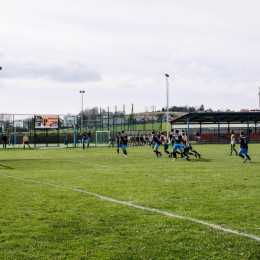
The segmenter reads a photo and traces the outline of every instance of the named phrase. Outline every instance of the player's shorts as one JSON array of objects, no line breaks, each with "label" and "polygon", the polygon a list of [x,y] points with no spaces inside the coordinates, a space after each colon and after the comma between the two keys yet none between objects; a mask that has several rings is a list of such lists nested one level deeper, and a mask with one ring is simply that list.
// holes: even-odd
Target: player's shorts
[{"label": "player's shorts", "polygon": [[188,153],[190,149],[186,147],[184,147],[183,151],[184,149],[184,153]]},{"label": "player's shorts", "polygon": [[230,146],[233,150],[235,147],[235,143],[233,144],[234,143],[230,143]]},{"label": "player's shorts", "polygon": [[167,151],[169,146],[168,143],[164,143],[164,150]]},{"label": "player's shorts", "polygon": [[122,149],[126,149],[127,147],[127,145],[125,144],[121,144]]},{"label": "player's shorts", "polygon": [[82,139],[82,143],[86,143],[86,140],[84,139]]},{"label": "player's shorts", "polygon": [[154,147],[154,149],[158,149],[160,146],[157,142]]},{"label": "player's shorts", "polygon": [[182,144],[178,143],[176,145],[175,143],[172,147],[173,151],[176,151],[178,148],[181,152],[183,149]]},{"label": "player's shorts", "polygon": [[246,148],[240,148],[238,152],[238,155],[247,154],[248,154],[248,149]]},{"label": "player's shorts", "polygon": [[86,141],[89,142],[90,142],[90,138],[87,138]]},{"label": "player's shorts", "polygon": [[116,146],[117,148],[121,148],[123,146],[121,144],[117,143]]}]

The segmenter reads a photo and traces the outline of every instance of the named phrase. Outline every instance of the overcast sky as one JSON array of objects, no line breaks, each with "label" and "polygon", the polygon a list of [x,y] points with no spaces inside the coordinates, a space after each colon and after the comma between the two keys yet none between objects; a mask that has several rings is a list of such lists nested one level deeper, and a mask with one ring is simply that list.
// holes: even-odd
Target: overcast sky
[{"label": "overcast sky", "polygon": [[260,67],[260,14],[260,1],[256,0],[138,0],[97,0],[93,1],[85,0],[22,0],[10,0],[3,3],[0,9],[0,84],[0,113],[25,114],[78,114],[81,109],[81,97],[80,90],[85,90],[83,105],[84,109],[96,106],[110,111],[125,109],[128,114],[133,104],[134,112],[152,111],[152,107],[159,111],[166,106],[166,80],[165,73],[169,74],[169,106],[194,106],[198,107],[202,104],[207,108],[238,111],[243,108],[254,109],[259,108]]}]

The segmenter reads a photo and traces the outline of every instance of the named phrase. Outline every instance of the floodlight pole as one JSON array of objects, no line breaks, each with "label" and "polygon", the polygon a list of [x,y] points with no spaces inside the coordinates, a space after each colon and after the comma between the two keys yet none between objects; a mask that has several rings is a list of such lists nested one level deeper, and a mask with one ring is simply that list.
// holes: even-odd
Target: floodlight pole
[{"label": "floodlight pole", "polygon": [[167,100],[166,105],[166,115],[167,119],[166,121],[167,127],[166,132],[167,130],[167,139],[168,141],[169,133],[168,125],[169,113],[169,86],[168,82],[169,74],[165,74],[166,78],[166,102]]},{"label": "floodlight pole", "polygon": [[81,132],[83,129],[83,94],[86,92],[84,90],[80,90],[82,91],[78,91],[82,94],[82,98],[81,111],[82,111],[81,114]]},{"label": "floodlight pole", "polygon": [[259,89],[259,94],[258,92],[259,98],[259,111],[260,109],[260,86]]}]

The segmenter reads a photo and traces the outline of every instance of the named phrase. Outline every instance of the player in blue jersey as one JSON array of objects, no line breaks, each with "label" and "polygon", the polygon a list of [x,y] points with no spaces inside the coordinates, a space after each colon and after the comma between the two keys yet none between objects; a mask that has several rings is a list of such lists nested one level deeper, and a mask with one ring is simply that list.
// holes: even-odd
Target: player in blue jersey
[{"label": "player in blue jersey", "polygon": [[186,160],[190,161],[190,160],[189,156],[185,153],[182,145],[182,137],[179,133],[179,130],[175,130],[175,133],[172,134],[171,142],[172,144],[173,157],[174,157],[173,161],[177,161],[176,150],[179,149],[181,153],[185,156]]},{"label": "player in blue jersey", "polygon": [[244,164],[248,159],[250,163],[252,162],[250,156],[248,154],[248,141],[246,136],[244,136],[244,132],[242,130],[240,133],[239,144],[240,142],[240,148],[238,152],[238,155],[242,158],[243,158]]},{"label": "player in blue jersey", "polygon": [[124,152],[123,156],[126,157],[127,157],[127,151],[126,151],[128,139],[127,140],[127,136],[124,132],[123,130],[122,133],[120,137],[120,143],[123,150],[123,154]]}]

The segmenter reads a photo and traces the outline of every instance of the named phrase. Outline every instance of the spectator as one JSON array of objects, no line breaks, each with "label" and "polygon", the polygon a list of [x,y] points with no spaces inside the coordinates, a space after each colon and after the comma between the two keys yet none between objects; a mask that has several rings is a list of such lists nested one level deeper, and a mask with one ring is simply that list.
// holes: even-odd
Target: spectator
[{"label": "spectator", "polygon": [[2,140],[3,148],[6,149],[7,137],[5,133],[2,137]]}]

